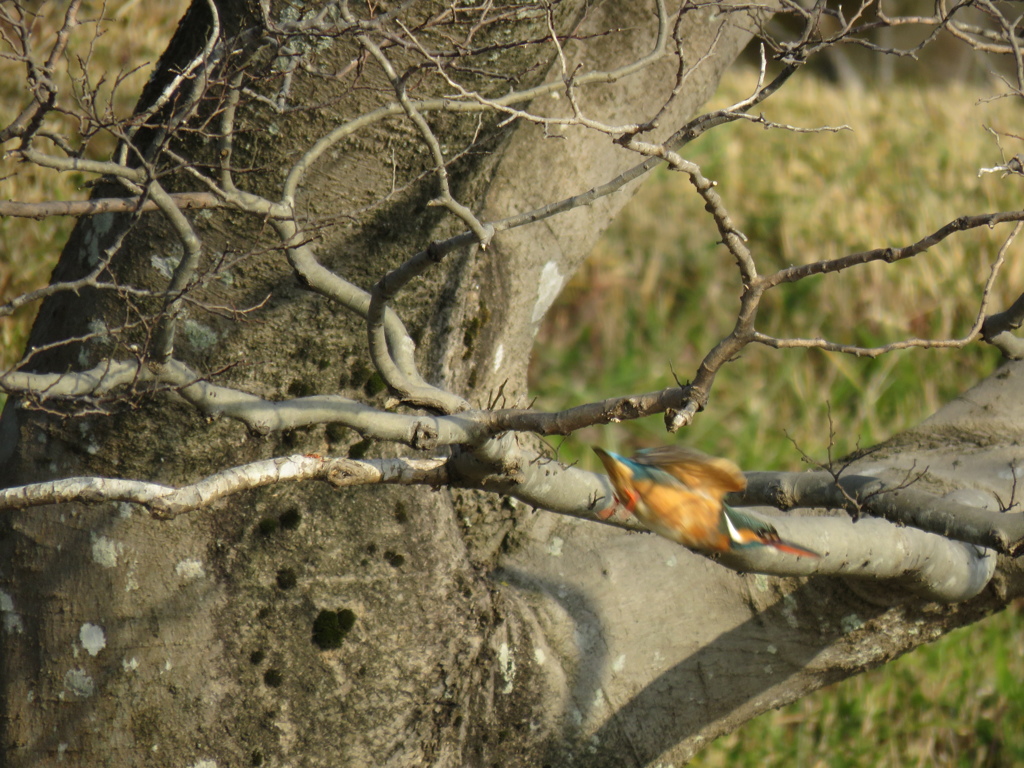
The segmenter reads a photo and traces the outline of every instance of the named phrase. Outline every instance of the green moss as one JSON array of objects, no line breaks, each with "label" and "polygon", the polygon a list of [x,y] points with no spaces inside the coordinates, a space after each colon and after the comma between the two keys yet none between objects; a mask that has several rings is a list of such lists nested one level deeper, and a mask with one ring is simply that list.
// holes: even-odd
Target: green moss
[{"label": "green moss", "polygon": [[325,437],[329,445],[333,445],[342,441],[348,433],[349,429],[339,423],[329,423],[325,429]]},{"label": "green moss", "polygon": [[383,556],[386,562],[393,567],[397,568],[404,564],[405,560],[403,555],[390,551],[385,551]]},{"label": "green moss", "polygon": [[471,319],[465,328],[463,342],[464,348],[463,359],[468,358],[472,353],[477,335],[480,329],[482,324],[479,316]]},{"label": "green moss", "polygon": [[302,516],[297,508],[291,508],[280,515],[279,519],[280,525],[283,529],[290,530],[296,529],[300,524]]},{"label": "green moss", "polygon": [[250,761],[250,764],[257,767],[263,765],[264,759],[262,751],[258,749],[254,749],[252,753]]},{"label": "green moss", "polygon": [[264,537],[268,537],[276,533],[279,529],[290,530],[294,530],[299,526],[302,516],[297,508],[290,508],[277,517],[267,516],[260,519],[255,529],[256,533]]},{"label": "green moss", "polygon": [[374,369],[361,359],[357,359],[352,365],[347,375],[343,373],[340,379],[341,386],[346,386],[349,382],[356,383],[365,381],[373,374]]},{"label": "green moss", "polygon": [[250,663],[254,666],[260,664],[264,660],[265,656],[265,651],[257,649],[251,652],[249,658]]},{"label": "green moss", "polygon": [[398,502],[394,509],[394,516],[396,521],[400,524],[404,524],[408,522],[409,518],[405,506],[402,502]]},{"label": "green moss", "polygon": [[363,387],[363,391],[368,397],[372,397],[382,392],[386,389],[386,385],[383,379],[378,372],[373,372],[366,381]]},{"label": "green moss", "polygon": [[256,526],[256,532],[262,536],[267,537],[275,533],[278,528],[279,523],[277,519],[272,517],[263,517]]},{"label": "green moss", "polygon": [[263,679],[265,684],[269,687],[277,688],[283,683],[283,674],[278,670],[273,668],[267,670],[264,674]]},{"label": "green moss", "polygon": [[365,456],[371,444],[371,440],[363,440],[350,446],[348,450],[348,457],[352,459],[360,459]]},{"label": "green moss", "polygon": [[480,305],[478,314],[468,321],[465,329],[463,342],[465,349],[463,355],[463,359],[467,358],[472,354],[475,342],[480,331],[489,319],[489,311],[485,305]]},{"label": "green moss", "polygon": [[131,729],[136,739],[145,742],[149,742],[155,740],[160,733],[164,719],[154,708],[139,711],[134,714],[131,719]]},{"label": "green moss", "polygon": [[302,379],[294,379],[288,387],[288,394],[294,397],[309,397],[318,393],[313,383]]},{"label": "green moss", "polygon": [[283,590],[288,590],[294,587],[297,583],[297,576],[294,570],[290,568],[283,568],[277,572],[276,579],[277,586]]},{"label": "green moss", "polygon": [[323,650],[334,649],[340,647],[344,638],[354,626],[356,619],[355,613],[348,609],[343,609],[338,611],[322,610],[315,619],[312,626],[312,642]]}]

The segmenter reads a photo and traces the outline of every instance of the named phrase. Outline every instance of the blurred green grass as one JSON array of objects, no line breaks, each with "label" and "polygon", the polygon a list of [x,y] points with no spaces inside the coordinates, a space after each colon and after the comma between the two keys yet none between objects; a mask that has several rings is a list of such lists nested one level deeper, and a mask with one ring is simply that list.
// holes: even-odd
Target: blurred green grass
[{"label": "blurred green grass", "polygon": [[701,768],[791,768],[933,767],[996,768],[1024,765],[1024,734],[1019,727],[1024,720],[1024,648],[1017,640],[1024,629],[1024,616],[1019,605],[970,627],[962,628],[883,667],[835,685],[780,710],[767,713],[713,743],[689,764]]},{"label": "blurred green grass", "polygon": [[[982,125],[1013,131],[1022,108],[1010,100],[976,103],[993,93],[956,83],[847,92],[807,76],[790,83],[762,109],[769,120],[807,127],[849,123],[853,132],[796,135],[742,123],[712,133],[684,151],[717,186],[737,225],[747,236],[761,272],[877,247],[907,245],[963,214],[1020,208],[1019,179],[977,172],[1002,162],[997,145]],[[662,170],[640,191],[553,308],[539,336],[530,376],[538,408],[555,409],[619,394],[656,390],[692,376],[701,358],[733,325],[739,292],[738,272],[686,177]],[[1019,605],[871,672],[846,680],[777,712],[769,712],[711,745],[693,760],[695,766],[1024,766],[1024,655],[1019,638],[1024,622]],[[1000,358],[980,343],[963,350],[903,351],[870,360],[824,353],[751,347],[719,374],[708,409],[676,437],[666,434],[660,417],[581,431],[558,445],[560,458],[600,471],[589,444],[626,452],[675,440],[736,460],[746,469],[803,469],[794,441],[817,461],[827,458],[830,412],[836,428],[834,457],[878,442],[926,417],[991,371]],[[836,341],[874,345],[910,336],[960,336],[971,327],[989,266],[1009,228],[964,233],[905,263],[873,265],[788,286],[766,301],[758,320],[759,329],[777,336],[822,336]],[[1024,287],[1024,262],[1019,241],[1009,255],[990,312],[1006,307]],[[753,83],[753,72],[740,70],[726,80],[714,105],[736,102]]]},{"label": "blurred green grass", "polygon": [[[1008,99],[976,106],[980,93],[955,83],[930,88],[896,85],[883,91],[847,92],[809,77],[791,83],[763,107],[768,119],[803,126],[850,124],[854,131],[797,135],[740,122],[710,133],[685,152],[715,181],[739,228],[747,234],[761,273],[871,248],[910,244],[962,214],[1018,208],[1017,181],[977,171],[1000,163],[998,148],[981,123],[1013,129],[1021,107]],[[540,408],[558,408],[612,395],[656,390],[692,376],[704,354],[733,327],[740,289],[737,270],[686,177],[663,170],[650,179],[566,289],[542,328],[531,367],[531,383]],[[930,414],[998,364],[998,354],[980,344],[959,351],[909,350],[871,360],[799,350],[778,351],[753,345],[718,375],[708,410],[677,438],[666,437],[660,417],[583,431],[562,445],[560,456],[596,468],[585,447],[593,442],[625,451],[675,438],[757,469],[799,469],[800,459],[787,434],[814,458],[824,458],[828,440],[827,405],[838,426],[836,455],[875,443]],[[874,345],[911,336],[942,337],[965,334],[974,319],[988,267],[1009,228],[959,234],[908,262],[868,265],[836,275],[814,277],[770,292],[759,311],[758,328],[775,336],[821,336],[840,342]],[[994,307],[1005,307],[1024,283],[1024,262],[1011,256],[995,291]],[[737,101],[753,81],[753,72],[741,71],[726,82],[716,104]]]},{"label": "blurred green grass", "polygon": [[[90,83],[95,93],[94,108],[102,116],[108,109],[121,118],[130,116],[136,99],[188,4],[188,0],[172,0],[146,4],[139,0],[84,0],[77,15],[82,24],[72,32],[66,55],[58,63],[54,76],[60,106],[84,112],[81,84]],[[45,284],[75,223],[71,217],[52,217],[40,220],[0,216],[0,303]],[[14,157],[2,155],[0,159],[0,199],[28,202],[88,199],[85,176],[78,172],[60,173],[21,163]],[[22,52],[0,40],[0,125],[7,126],[29,103],[24,64],[17,60]],[[68,3],[43,1],[22,4],[31,11],[33,55],[37,61],[46,60]],[[21,357],[38,305],[30,305],[11,317],[0,318],[0,369],[6,370]],[[84,146],[80,138],[81,123],[72,115],[54,111],[44,122],[44,129],[63,136],[76,148]],[[102,130],[85,143],[85,157],[107,159],[116,145],[112,136]],[[36,147],[50,152],[53,145],[38,139]],[[5,153],[18,146],[14,139],[2,146]],[[145,14],[145,23],[138,23],[141,14]],[[0,394],[0,407],[6,398]]]}]

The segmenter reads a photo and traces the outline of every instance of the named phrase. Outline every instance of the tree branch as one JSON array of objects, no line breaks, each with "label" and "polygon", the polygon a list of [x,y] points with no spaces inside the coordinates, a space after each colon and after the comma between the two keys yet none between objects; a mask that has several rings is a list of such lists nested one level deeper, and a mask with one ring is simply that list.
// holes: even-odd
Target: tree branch
[{"label": "tree branch", "polygon": [[[822,560],[787,557],[767,548],[743,549],[712,557],[733,570],[782,575],[832,575],[853,578],[863,585],[867,580],[880,581],[880,591],[908,593],[933,601],[957,602],[969,599],[984,589],[995,570],[996,558],[991,552],[914,528],[903,528],[884,520],[870,519],[855,523],[842,517],[789,517],[766,514],[757,509],[757,515],[771,522],[783,536],[823,553]],[[451,463],[452,480],[456,484],[510,496],[531,505],[557,513],[636,531],[644,529],[632,518],[599,520],[595,514],[611,506],[614,496],[607,478],[539,457],[520,447],[515,436],[507,435],[492,441],[486,449],[454,456]],[[753,473],[747,477],[772,476],[776,473]],[[744,504],[752,499],[745,493]]]},{"label": "tree branch", "polygon": [[[557,513],[635,531],[643,530],[634,519],[601,521],[595,515],[612,504],[613,492],[606,477],[559,464],[519,446],[515,435],[506,435],[483,446],[475,453],[460,453],[453,458],[357,460],[306,455],[294,455],[232,467],[180,488],[138,481],[91,477],[77,477],[0,490],[0,509],[14,510],[56,503],[79,502],[130,502],[146,506],[156,518],[169,519],[206,507],[231,494],[276,483],[323,480],[337,487],[382,484],[458,486],[511,496],[525,503]],[[893,587],[933,601],[954,602],[970,599],[986,586],[994,571],[996,558],[974,547],[914,529],[900,528],[882,520],[870,519],[858,522],[832,517],[781,518],[759,513],[787,537],[823,552],[821,561],[787,557],[766,549],[739,550],[712,557],[733,570],[780,575],[835,575],[882,583],[891,600]]]},{"label": "tree branch", "polygon": [[337,487],[378,484],[422,484],[441,486],[447,482],[446,459],[390,459],[356,460],[305,455],[292,455],[224,469],[195,483],[178,488],[140,481],[93,477],[77,477],[0,490],[0,509],[14,510],[49,504],[72,502],[128,502],[140,504],[150,509],[154,517],[168,519],[209,506],[221,498],[250,489],[286,482],[324,480]]},{"label": "tree branch", "polygon": [[769,505],[778,509],[809,508],[844,509],[852,513],[864,512],[903,525],[911,526],[946,537],[992,549],[1000,553],[1016,557],[1024,553],[1024,513],[997,513],[947,500],[912,488],[896,488],[875,477],[843,474],[837,479],[827,472],[789,473],[771,473],[753,472],[747,474],[748,486],[746,491],[735,496],[735,503],[741,505]]},{"label": "tree branch", "polygon": [[[131,197],[127,198],[102,198],[78,201],[56,201],[32,203],[9,201],[0,201],[0,217],[16,217],[33,218],[39,220],[52,216],[92,216],[107,213],[119,213],[150,212],[159,210],[159,206],[153,199],[146,197]],[[212,193],[202,192],[170,193],[169,198],[179,210],[224,208],[225,202]]]}]

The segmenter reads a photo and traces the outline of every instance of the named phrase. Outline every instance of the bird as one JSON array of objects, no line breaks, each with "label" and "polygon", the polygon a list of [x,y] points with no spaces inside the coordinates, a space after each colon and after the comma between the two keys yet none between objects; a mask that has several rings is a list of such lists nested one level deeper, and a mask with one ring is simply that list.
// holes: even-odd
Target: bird
[{"label": "bird", "polygon": [[[737,465],[728,459],[709,456],[699,451],[679,446],[665,446],[642,450],[630,459],[597,447],[593,449],[606,469],[620,504],[635,515],[647,528],[692,550],[704,553],[717,553],[750,547],[765,546],[800,557],[821,558],[817,552],[784,540],[770,523],[729,506],[724,500],[727,493],[746,489],[746,479]],[[606,520],[613,512],[612,508],[598,515]]]}]

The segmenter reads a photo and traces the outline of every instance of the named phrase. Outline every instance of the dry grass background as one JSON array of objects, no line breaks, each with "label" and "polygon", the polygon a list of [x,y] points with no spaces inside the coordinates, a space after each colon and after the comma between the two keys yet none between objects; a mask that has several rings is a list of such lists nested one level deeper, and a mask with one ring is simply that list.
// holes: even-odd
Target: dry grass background
[{"label": "dry grass background", "polygon": [[[84,0],[78,18],[84,23],[76,30],[54,77],[62,100],[80,96],[87,85],[98,86],[98,112],[110,110],[116,115],[130,117],[134,103],[187,5],[187,0],[161,0],[155,3],[139,0]],[[67,216],[37,220],[0,217],[0,303],[45,283],[75,222]],[[87,199],[86,177],[77,173],[60,173],[20,163],[5,155],[0,158],[0,199],[28,202]],[[0,124],[6,126],[29,104],[24,64],[16,60],[10,46],[0,43]],[[63,23],[66,2],[33,2],[24,4],[37,12],[31,19],[36,61],[47,59],[55,33]],[[0,367],[8,366],[20,357],[36,307],[32,306],[10,318],[0,318]],[[79,121],[72,116],[51,115],[44,127],[69,138],[78,148]],[[87,157],[107,159],[115,144],[109,134],[101,131],[87,144]],[[2,148],[7,152],[16,145],[11,141]]]},{"label": "dry grass background", "polygon": [[[1013,131],[1022,111],[1012,100],[977,104],[1000,87],[974,88],[958,83],[845,91],[801,75],[763,108],[769,119],[804,126],[850,124],[853,133],[796,135],[739,123],[714,132],[686,151],[719,186],[740,228],[748,235],[762,271],[878,246],[908,244],[958,215],[1019,207],[1018,180],[976,174],[999,161],[998,151],[982,124]],[[731,326],[738,295],[737,273],[686,178],[660,171],[644,188],[565,291],[540,334],[531,372],[540,407],[556,408],[617,394],[654,390],[691,374],[701,357]],[[875,670],[758,719],[712,745],[693,762],[702,766],[1007,766],[1024,764],[1024,646],[1018,641],[1024,619],[1015,608]],[[906,351],[871,361],[812,352],[751,349],[719,375],[710,406],[679,439],[757,469],[801,467],[790,437],[812,456],[825,457],[829,406],[837,428],[837,453],[876,442],[920,420],[992,369],[999,361],[992,351],[976,345],[964,351]],[[982,280],[1003,233],[986,231],[962,235],[905,264],[867,266],[840,276],[814,278],[780,290],[761,312],[762,330],[779,335],[821,335],[840,341],[875,344],[909,335],[949,336],[963,333],[974,317]],[[119,74],[156,59],[187,2],[84,2],[83,18],[108,18],[84,68],[118,114],[127,115],[150,67],[128,74],[111,97],[111,85]],[[32,220],[0,219],[0,299],[44,283],[74,222],[69,219]],[[0,172],[0,196],[25,201],[85,198],[84,178],[28,168],[6,159]],[[563,456],[589,462],[589,443],[625,451],[670,440],[657,419],[581,432],[559,446]],[[0,60],[0,122],[7,123],[26,102],[21,64]],[[0,320],[0,365],[20,355],[32,314]],[[997,291],[996,306],[1013,299],[1024,285],[1023,241],[1011,254]],[[740,68],[724,84],[715,104],[734,102],[751,86],[753,74]],[[61,86],[68,94],[84,70],[75,57],[68,60]],[[41,37],[62,4],[41,3]],[[99,138],[88,149],[96,157],[110,152],[110,144]]]}]

